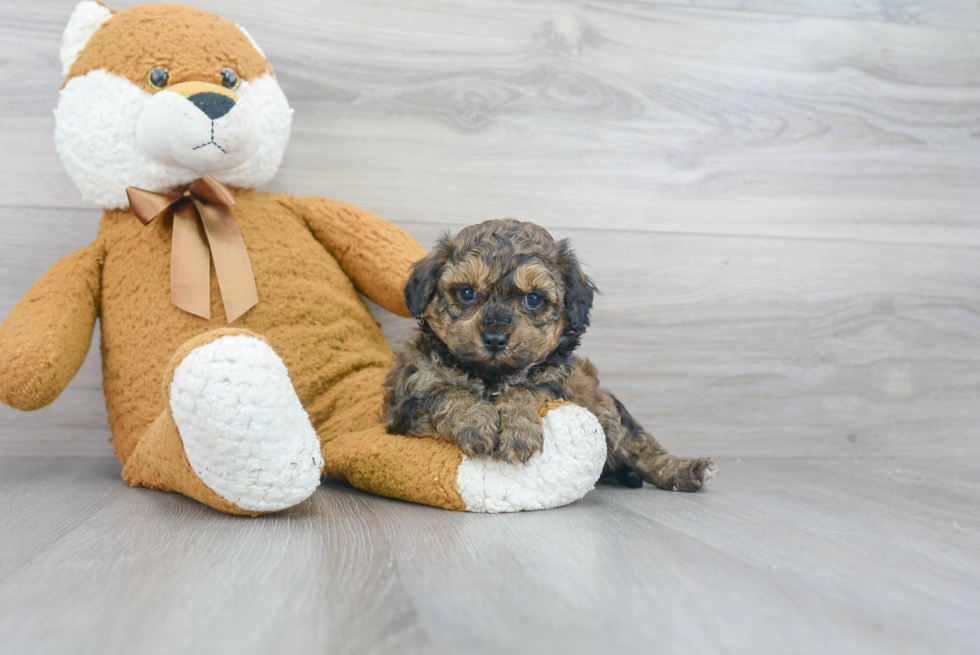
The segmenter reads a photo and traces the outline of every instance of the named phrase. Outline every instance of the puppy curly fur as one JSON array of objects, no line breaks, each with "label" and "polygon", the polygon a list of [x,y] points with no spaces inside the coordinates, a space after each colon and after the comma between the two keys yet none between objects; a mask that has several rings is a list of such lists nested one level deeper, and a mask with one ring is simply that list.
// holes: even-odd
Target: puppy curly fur
[{"label": "puppy curly fur", "polygon": [[553,400],[564,399],[586,407],[598,417],[607,438],[608,454],[602,477],[635,488],[645,481],[661,488],[683,491],[699,491],[715,471],[712,459],[680,459],[668,453],[630,414],[614,396],[600,387],[596,369],[587,359],[578,359],[574,353],[590,321],[595,286],[583,272],[567,240],[555,242],[547,231],[533,223],[501,218],[465,228],[454,237],[443,236],[429,255],[415,264],[405,290],[406,303],[420,325],[414,340],[398,353],[385,384],[385,419],[389,433],[413,436],[434,436],[452,441],[467,456],[490,457],[514,463],[525,462],[543,449],[543,427],[537,409]]}]

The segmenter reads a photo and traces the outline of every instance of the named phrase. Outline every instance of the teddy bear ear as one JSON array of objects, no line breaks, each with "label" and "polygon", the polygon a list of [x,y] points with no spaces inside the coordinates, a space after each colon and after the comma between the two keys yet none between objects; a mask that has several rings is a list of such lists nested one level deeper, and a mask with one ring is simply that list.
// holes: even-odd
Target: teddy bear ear
[{"label": "teddy bear ear", "polygon": [[236,23],[236,26],[245,36],[257,52],[264,57],[266,57],[264,52],[251,35],[242,25]]},{"label": "teddy bear ear", "polygon": [[105,21],[112,17],[114,11],[108,7],[98,2],[90,0],[84,0],[78,4],[70,18],[63,34],[63,40],[60,52],[60,58],[63,65],[63,74],[67,76],[73,64],[91,37]]}]

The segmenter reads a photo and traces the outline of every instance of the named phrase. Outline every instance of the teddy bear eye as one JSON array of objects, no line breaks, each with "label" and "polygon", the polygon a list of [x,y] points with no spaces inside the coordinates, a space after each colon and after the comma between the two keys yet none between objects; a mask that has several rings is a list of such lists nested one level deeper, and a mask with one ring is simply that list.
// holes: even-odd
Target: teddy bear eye
[{"label": "teddy bear eye", "polygon": [[221,70],[222,86],[232,90],[237,89],[240,84],[240,77],[234,69],[230,68],[224,68]]},{"label": "teddy bear eye", "polygon": [[527,307],[531,309],[535,309],[541,306],[544,300],[543,296],[537,292],[530,292],[524,297],[524,302]]},{"label": "teddy bear eye", "polygon": [[148,75],[148,82],[151,87],[158,90],[167,87],[169,80],[169,72],[167,68],[162,66],[152,68]]}]

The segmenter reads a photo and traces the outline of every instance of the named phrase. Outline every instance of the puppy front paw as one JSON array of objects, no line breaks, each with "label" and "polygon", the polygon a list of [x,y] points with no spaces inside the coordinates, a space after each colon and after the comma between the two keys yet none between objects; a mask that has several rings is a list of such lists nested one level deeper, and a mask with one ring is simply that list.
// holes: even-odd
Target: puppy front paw
[{"label": "puppy front paw", "polygon": [[544,438],[544,430],[541,422],[535,414],[530,416],[502,414],[502,427],[498,446],[492,457],[512,464],[525,463],[543,450]]},{"label": "puppy front paw", "polygon": [[493,454],[498,446],[501,428],[501,420],[498,410],[491,403],[480,401],[467,408],[458,415],[449,430],[447,436],[460,450],[463,454],[472,457],[483,457]]}]

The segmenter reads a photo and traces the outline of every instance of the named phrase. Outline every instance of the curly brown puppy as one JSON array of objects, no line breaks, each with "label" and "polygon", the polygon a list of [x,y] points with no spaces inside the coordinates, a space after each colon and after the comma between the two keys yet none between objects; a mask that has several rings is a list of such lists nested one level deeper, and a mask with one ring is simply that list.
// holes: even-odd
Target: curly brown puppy
[{"label": "curly brown puppy", "polygon": [[514,463],[525,462],[543,448],[543,427],[537,409],[559,398],[582,405],[596,415],[606,433],[608,454],[602,477],[635,488],[644,481],[665,489],[697,492],[715,472],[712,459],[679,459],[670,454],[636,422],[615,396],[600,388],[595,366],[573,354],[589,324],[595,286],[582,270],[566,239],[556,243],[547,231],[532,223],[503,218],[468,227],[453,237],[443,236],[429,255],[415,264],[405,290],[406,305],[421,324],[414,341],[399,353],[385,383],[385,418],[390,433],[414,436],[434,436],[450,440],[466,455],[491,457]]}]

